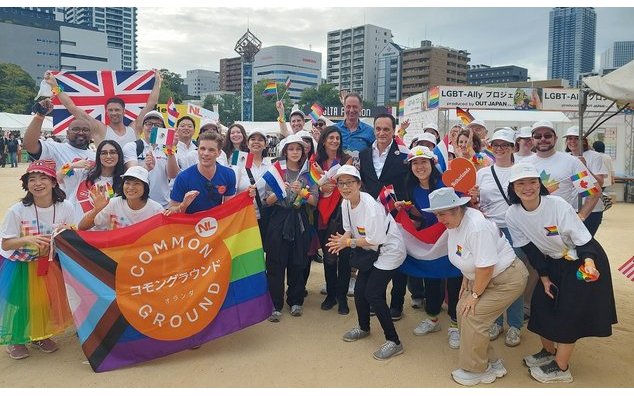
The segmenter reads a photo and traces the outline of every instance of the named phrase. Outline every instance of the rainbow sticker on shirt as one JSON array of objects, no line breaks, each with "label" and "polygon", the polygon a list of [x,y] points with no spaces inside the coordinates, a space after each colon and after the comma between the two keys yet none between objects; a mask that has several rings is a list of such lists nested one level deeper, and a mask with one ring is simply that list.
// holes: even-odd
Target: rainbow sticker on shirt
[{"label": "rainbow sticker on shirt", "polygon": [[359,226],[355,227],[357,228],[357,233],[358,231],[359,235],[364,236],[366,235],[366,232],[364,227],[360,227]]},{"label": "rainbow sticker on shirt", "polygon": [[460,257],[462,256],[462,253],[463,247],[459,245],[457,245],[456,255]]},{"label": "rainbow sticker on shirt", "polygon": [[552,193],[559,189],[559,181],[552,179],[550,174],[549,174],[545,172],[547,171],[543,170],[540,174],[540,178],[542,182],[547,189],[549,193]]},{"label": "rainbow sticker on shirt", "polygon": [[547,232],[547,235],[545,236],[558,236],[559,234],[558,229],[556,225],[552,225],[554,226],[550,226],[544,227]]}]

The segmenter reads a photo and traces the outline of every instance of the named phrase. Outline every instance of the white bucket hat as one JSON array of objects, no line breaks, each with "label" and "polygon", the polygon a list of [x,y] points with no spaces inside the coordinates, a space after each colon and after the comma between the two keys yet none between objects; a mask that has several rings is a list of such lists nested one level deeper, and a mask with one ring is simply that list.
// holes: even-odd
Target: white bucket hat
[{"label": "white bucket hat", "polygon": [[532,128],[530,127],[521,127],[516,135],[516,139],[522,138],[526,138],[528,139],[532,138],[532,136],[531,132]]},{"label": "white bucket hat", "polygon": [[258,130],[250,131],[247,137],[247,141],[248,140],[253,136],[256,135],[258,135],[262,136],[265,141],[267,140],[267,136],[262,132]]},{"label": "white bucket hat", "polygon": [[133,177],[140,180],[145,183],[149,185],[149,174],[148,170],[141,166],[131,166],[131,167],[127,169],[125,173],[122,176],[122,178],[129,177]]},{"label": "white bucket hat", "polygon": [[280,152],[288,145],[293,143],[297,143],[301,145],[303,148],[308,147],[308,145],[301,137],[296,134],[292,135],[290,135],[284,139],[283,145],[280,150]]},{"label": "white bucket hat", "polygon": [[484,128],[485,129],[487,129],[486,123],[482,120],[474,119],[474,120],[470,122],[467,126],[467,128],[468,128],[472,126],[480,126]]},{"label": "white bucket hat", "polygon": [[439,130],[438,125],[435,123],[430,123],[425,125],[424,124],[423,131],[424,131],[428,129],[432,129],[436,131],[438,134]]},{"label": "white bucket hat", "polygon": [[515,143],[515,131],[509,128],[504,128],[497,130],[493,135],[493,137],[489,140],[492,142],[496,140],[502,140],[508,143],[513,144]]},{"label": "white bucket hat", "polygon": [[509,181],[511,183],[517,180],[525,178],[540,178],[540,175],[535,166],[529,163],[523,162],[519,162],[511,167]]},{"label": "white bucket hat", "polygon": [[578,126],[572,126],[568,128],[564,136],[567,137],[571,136],[575,137],[579,137],[579,130]]},{"label": "white bucket hat", "polygon": [[416,146],[411,149],[409,153],[407,158],[408,162],[410,162],[415,159],[418,158],[435,159],[436,157],[435,155],[428,147],[424,146]]},{"label": "white bucket hat", "polygon": [[429,196],[430,208],[424,208],[421,210],[428,212],[435,212],[449,209],[457,207],[464,205],[470,201],[472,197],[459,197],[455,192],[454,188],[450,187],[443,187],[432,192]]},{"label": "white bucket hat", "polygon": [[342,165],[337,171],[335,176],[333,177],[336,179],[341,176],[344,175],[348,175],[353,176],[360,180],[361,180],[361,178],[359,172],[355,166],[351,165]]},{"label": "white bucket hat", "polygon": [[437,144],[437,140],[435,135],[431,133],[427,132],[424,132],[418,136],[418,141],[416,142],[426,141],[434,144],[435,145]]}]

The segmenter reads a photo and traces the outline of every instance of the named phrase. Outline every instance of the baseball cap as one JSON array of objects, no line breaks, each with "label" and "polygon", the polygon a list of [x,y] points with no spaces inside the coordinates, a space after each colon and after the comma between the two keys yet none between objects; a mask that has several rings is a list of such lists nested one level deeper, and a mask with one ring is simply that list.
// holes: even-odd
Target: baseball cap
[{"label": "baseball cap", "polygon": [[145,122],[147,119],[152,118],[157,118],[163,121],[164,123],[164,120],[163,115],[159,112],[155,110],[151,110],[153,111],[150,111],[144,116],[143,121]]},{"label": "baseball cap", "polygon": [[481,120],[476,119],[472,121],[467,125],[467,129],[468,128],[472,126],[480,126],[486,129],[487,129],[486,123],[482,120]]},{"label": "baseball cap", "polygon": [[555,129],[553,125],[550,121],[537,121],[532,125],[531,130],[531,134],[535,132],[537,129],[542,128],[546,128],[551,130],[556,136],[556,132]]},{"label": "baseball cap", "polygon": [[509,179],[509,182],[513,182],[520,179],[527,178],[539,178],[540,175],[535,166],[529,163],[525,162],[519,162],[511,167]]},{"label": "baseball cap", "polygon": [[348,175],[353,176],[360,180],[361,178],[359,172],[355,166],[351,165],[343,165],[338,169],[336,174],[333,178],[338,179],[339,176],[346,175]]},{"label": "baseball cap", "polygon": [[435,159],[436,157],[434,154],[428,147],[424,146],[417,146],[410,150],[410,151],[407,157],[407,161],[410,162],[416,158],[420,158]]},{"label": "baseball cap", "polygon": [[143,167],[139,166],[133,166],[129,168],[128,168],[126,172],[122,175],[122,178],[131,177],[133,177],[140,180],[145,183],[149,185],[149,174],[148,170]]}]

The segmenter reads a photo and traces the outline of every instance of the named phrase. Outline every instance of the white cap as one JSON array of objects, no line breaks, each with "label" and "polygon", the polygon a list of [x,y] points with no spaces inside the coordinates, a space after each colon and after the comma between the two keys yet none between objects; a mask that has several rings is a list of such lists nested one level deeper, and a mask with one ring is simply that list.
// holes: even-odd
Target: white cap
[{"label": "white cap", "polygon": [[303,148],[308,147],[308,144],[305,142],[303,140],[298,134],[293,134],[295,135],[290,135],[283,140],[283,145],[280,149],[280,152],[288,145],[292,143],[297,143],[301,145]]},{"label": "white cap", "polygon": [[423,131],[424,131],[428,129],[432,129],[436,131],[438,134],[439,130],[438,125],[435,123],[430,123],[425,125],[424,124]]},{"label": "white cap", "polygon": [[309,132],[304,130],[301,130],[294,134],[297,136],[303,139],[304,138],[310,138],[312,141],[313,145],[313,149],[317,150],[316,149],[317,147],[317,143],[315,140]]},{"label": "white cap", "polygon": [[554,128],[553,124],[549,121],[537,121],[532,125],[531,130],[531,136],[537,129],[542,128],[546,128],[551,130],[556,134],[555,128]]},{"label": "white cap", "polygon": [[572,126],[568,128],[564,136],[566,137],[571,136],[575,137],[579,137],[579,130],[578,126]]},{"label": "white cap", "polygon": [[302,119],[305,119],[306,117],[305,113],[299,109],[298,105],[296,103],[293,107],[289,116],[289,121],[294,114],[298,114],[302,116]]},{"label": "white cap", "polygon": [[497,130],[493,135],[493,137],[489,140],[492,142],[496,140],[502,140],[512,144],[516,143],[515,142],[515,131],[509,128],[504,128]]},{"label": "white cap", "polygon": [[481,120],[476,119],[472,121],[467,125],[467,129],[468,128],[472,126],[480,126],[486,129],[487,129],[486,123],[482,120]]},{"label": "white cap", "polygon": [[453,208],[464,205],[471,200],[470,196],[459,198],[452,187],[444,187],[433,191],[429,196],[430,208],[422,208],[423,211],[430,212],[434,212]]},{"label": "white cap", "polygon": [[355,166],[351,165],[343,165],[338,169],[336,174],[333,178],[338,179],[339,176],[344,175],[348,175],[353,176],[360,180],[361,178],[359,172]]},{"label": "white cap", "polygon": [[133,177],[140,180],[145,183],[149,185],[149,174],[148,170],[141,166],[131,166],[131,167],[127,169],[125,173],[122,176],[122,178],[129,177]]},{"label": "white cap", "polygon": [[437,144],[437,140],[435,135],[431,133],[427,132],[423,132],[422,134],[418,136],[418,142],[422,141],[426,141],[434,144],[435,145]]},{"label": "white cap", "polygon": [[150,111],[144,116],[143,121],[147,120],[149,118],[157,118],[163,121],[163,123],[165,122],[162,114],[159,112],[155,110],[151,110],[153,111]]},{"label": "white cap", "polygon": [[529,163],[522,161],[512,166],[510,172],[509,182],[513,182],[520,179],[527,178],[540,178],[540,175],[535,166]]},{"label": "white cap", "polygon": [[247,140],[249,140],[251,136],[255,135],[259,135],[262,136],[265,141],[267,140],[267,136],[262,132],[258,130],[253,130],[255,131],[250,131],[247,136]]},{"label": "white cap", "polygon": [[434,154],[428,147],[424,146],[416,146],[411,149],[409,153],[407,158],[408,162],[413,160],[417,158],[421,158],[434,159],[437,157]]},{"label": "white cap", "polygon": [[523,138],[532,138],[532,136],[531,132],[532,128],[530,127],[521,127],[516,135],[516,139]]}]

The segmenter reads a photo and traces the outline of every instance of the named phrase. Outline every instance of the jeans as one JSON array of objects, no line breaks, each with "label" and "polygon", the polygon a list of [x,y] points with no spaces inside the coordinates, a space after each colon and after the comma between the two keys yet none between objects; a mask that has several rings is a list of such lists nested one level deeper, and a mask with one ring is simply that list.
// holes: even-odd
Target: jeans
[{"label": "jeans", "polygon": [[11,167],[16,167],[18,166],[17,157],[17,152],[9,152],[9,158],[11,165]]},{"label": "jeans", "polygon": [[[524,298],[522,293],[506,310],[507,324],[518,329],[522,329],[524,314]],[[504,234],[512,247],[512,239],[508,228],[500,228],[500,231]],[[523,261],[526,256],[523,251],[519,248],[513,248],[518,258],[519,258]],[[503,328],[503,315],[500,315],[494,322]]]},{"label": "jeans", "polygon": [[389,309],[386,302],[386,288],[396,270],[382,270],[373,266],[369,271],[359,271],[355,285],[354,296],[355,306],[357,311],[359,326],[363,331],[370,331],[370,307],[371,305],[384,331],[386,340],[401,344],[392,320]]}]

